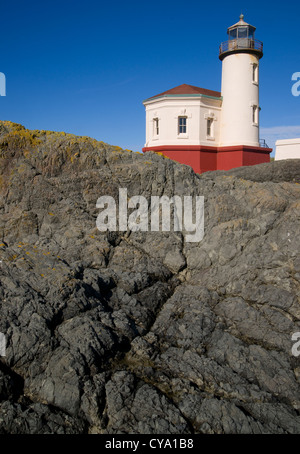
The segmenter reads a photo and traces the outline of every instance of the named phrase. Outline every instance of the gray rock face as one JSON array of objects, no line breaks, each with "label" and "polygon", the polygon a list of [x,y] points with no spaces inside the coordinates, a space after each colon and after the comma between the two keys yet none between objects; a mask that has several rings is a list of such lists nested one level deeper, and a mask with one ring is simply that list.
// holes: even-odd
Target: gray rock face
[{"label": "gray rock face", "polygon": [[[0,122],[0,330],[7,339],[6,356],[0,358],[0,433],[94,433],[107,434],[134,433],[157,434],[222,433],[300,433],[300,357],[292,355],[292,334],[300,331],[300,159],[196,175],[190,168],[152,153],[140,155],[87,138],[43,131],[30,131],[9,122]],[[101,232],[96,228],[97,198],[107,194],[118,200],[119,188],[127,188],[129,197],[142,194],[148,200],[153,196],[204,195],[205,217],[204,238],[199,242],[186,242],[186,232]]]}]

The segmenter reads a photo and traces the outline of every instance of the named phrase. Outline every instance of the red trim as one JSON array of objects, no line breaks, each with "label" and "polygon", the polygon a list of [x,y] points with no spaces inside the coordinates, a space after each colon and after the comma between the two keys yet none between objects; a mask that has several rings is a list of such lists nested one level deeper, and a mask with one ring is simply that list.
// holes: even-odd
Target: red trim
[{"label": "red trim", "polygon": [[239,145],[222,147],[218,147],[198,145],[176,145],[170,146],[166,145],[164,146],[160,146],[146,147],[142,148],[142,152],[152,151],[156,152],[171,151],[196,151],[217,152],[221,152],[244,151],[249,151],[262,153],[266,154],[270,154],[273,149],[271,148],[255,147],[243,145]]},{"label": "red trim", "polygon": [[144,152],[151,151],[159,152],[168,151],[201,151],[216,152],[218,151],[218,147],[213,147],[196,145],[192,145],[188,146],[184,145],[176,145],[172,146],[161,146],[149,147],[145,147],[141,150]]},{"label": "red trim", "polygon": [[201,173],[213,170],[228,170],[232,168],[248,165],[253,165],[266,162],[270,162],[270,154],[273,150],[270,148],[254,147],[244,145],[236,146],[216,147],[212,146],[194,145],[189,146],[185,145],[161,145],[163,146],[145,147],[141,150],[145,153],[149,151],[160,153],[167,157],[183,164],[191,166],[196,173]]},{"label": "red trim", "polygon": [[261,153],[266,154],[270,154],[272,151],[272,149],[270,148],[256,147],[252,146],[241,145],[237,146],[232,146],[222,147],[218,147],[218,152],[225,152],[230,151],[228,152],[237,151],[248,151]]}]

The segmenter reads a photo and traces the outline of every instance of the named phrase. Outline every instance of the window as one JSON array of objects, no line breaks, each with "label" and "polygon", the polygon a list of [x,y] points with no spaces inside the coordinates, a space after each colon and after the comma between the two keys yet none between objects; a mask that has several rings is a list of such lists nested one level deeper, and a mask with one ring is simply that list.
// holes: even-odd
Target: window
[{"label": "window", "polygon": [[207,121],[207,135],[208,137],[212,137],[212,126],[213,120],[212,118],[208,118]]},{"label": "window", "polygon": [[153,120],[154,128],[154,136],[158,136],[159,134],[159,120],[158,118],[154,118]]},{"label": "window", "polygon": [[258,107],[257,105],[253,105],[252,108],[252,120],[253,124],[257,125],[258,123]]},{"label": "window", "polygon": [[258,66],[257,64],[253,64],[252,71],[252,80],[254,83],[258,83]]},{"label": "window", "polygon": [[187,117],[178,117],[178,134],[186,134],[187,130]]},{"label": "window", "polygon": [[215,130],[214,125],[215,121],[217,121],[217,117],[213,111],[209,110],[208,112],[204,114],[204,118],[206,122],[206,139],[209,140],[215,140],[214,133],[215,133],[214,128]]},{"label": "window", "polygon": [[239,27],[238,30],[238,37],[241,38],[247,38],[248,36],[248,27]]},{"label": "window", "polygon": [[248,34],[248,38],[251,40],[255,39],[254,38],[254,32],[255,30],[253,28],[249,27]]},{"label": "window", "polygon": [[231,30],[230,29],[229,36],[229,40],[236,39],[237,37],[237,30],[236,28]]}]

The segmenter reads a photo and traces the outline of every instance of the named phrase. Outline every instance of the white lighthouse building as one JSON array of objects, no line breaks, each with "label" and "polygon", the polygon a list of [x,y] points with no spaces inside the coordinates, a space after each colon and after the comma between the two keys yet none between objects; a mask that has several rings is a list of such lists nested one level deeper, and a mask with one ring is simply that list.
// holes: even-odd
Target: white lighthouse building
[{"label": "white lighthouse building", "polygon": [[222,75],[221,92],[206,89],[184,84],[147,99],[143,102],[146,112],[146,142],[143,151],[154,151],[159,152],[179,162],[192,166],[196,172],[201,173],[209,170],[228,169],[241,166],[269,162],[272,149],[260,145],[259,132],[259,62],[263,55],[263,43],[255,39],[255,27],[245,22],[242,14],[239,21],[227,29],[228,39],[219,46],[219,58],[222,62]]},{"label": "white lighthouse building", "polygon": [[219,57],[222,61],[222,110],[220,130],[220,145],[225,146],[238,145],[242,144],[257,147],[259,146],[259,61],[263,54],[263,47],[262,43],[254,38],[256,28],[243,21],[244,16],[242,14],[238,23],[228,28],[228,41],[221,44]]}]

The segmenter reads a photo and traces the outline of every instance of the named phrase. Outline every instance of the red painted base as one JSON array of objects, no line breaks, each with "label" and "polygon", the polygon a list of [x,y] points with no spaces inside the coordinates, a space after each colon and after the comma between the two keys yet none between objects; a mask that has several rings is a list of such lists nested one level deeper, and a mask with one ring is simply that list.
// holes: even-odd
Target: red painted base
[{"label": "red painted base", "polygon": [[202,173],[207,171],[220,170],[227,170],[238,167],[270,162],[270,154],[273,150],[269,148],[253,147],[242,145],[238,146],[224,147],[192,146],[168,146],[146,147],[141,150],[144,152],[152,151],[162,153],[163,155],[180,163],[191,166],[196,173]]}]

